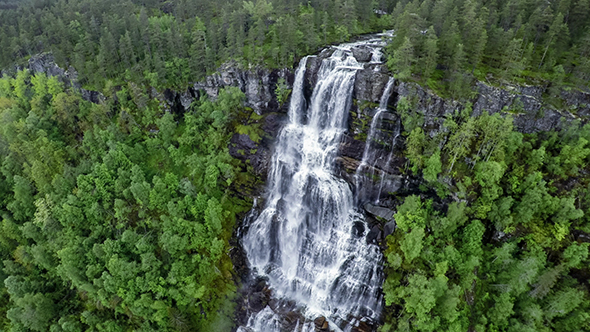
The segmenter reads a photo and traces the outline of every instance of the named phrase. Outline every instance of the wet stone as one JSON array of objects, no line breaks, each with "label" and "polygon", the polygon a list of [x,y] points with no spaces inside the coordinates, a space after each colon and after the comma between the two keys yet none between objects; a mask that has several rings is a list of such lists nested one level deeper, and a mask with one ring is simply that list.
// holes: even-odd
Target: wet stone
[{"label": "wet stone", "polygon": [[365,204],[364,209],[370,214],[374,216],[385,220],[389,222],[393,220],[393,217],[395,213],[393,210],[384,207],[378,206],[371,204]]},{"label": "wet stone", "polygon": [[324,316],[320,316],[314,320],[315,330],[316,331],[328,331],[329,324],[325,317]]},{"label": "wet stone", "polygon": [[360,46],[358,47],[353,47],[351,51],[358,62],[368,62],[371,60],[373,51],[370,47],[364,46]]},{"label": "wet stone", "polygon": [[359,237],[360,237],[364,234],[365,228],[364,224],[362,222],[358,221],[353,224],[353,232],[354,236]]},{"label": "wet stone", "polygon": [[384,237],[386,237],[390,235],[395,231],[396,227],[395,219],[385,224],[384,229]]},{"label": "wet stone", "polygon": [[375,225],[368,234],[366,238],[368,244],[378,244],[378,243],[381,239],[382,233],[380,229],[377,225]]},{"label": "wet stone", "polygon": [[362,321],[360,321],[357,327],[352,328],[351,332],[370,332],[373,330],[372,327],[366,322]]}]

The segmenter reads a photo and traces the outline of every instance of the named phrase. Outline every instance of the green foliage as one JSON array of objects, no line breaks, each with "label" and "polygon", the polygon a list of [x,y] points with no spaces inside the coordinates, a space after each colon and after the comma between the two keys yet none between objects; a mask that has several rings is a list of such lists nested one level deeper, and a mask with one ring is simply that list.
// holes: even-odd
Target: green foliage
[{"label": "green foliage", "polygon": [[423,153],[426,143],[426,139],[423,130],[419,127],[413,129],[409,135],[406,140],[406,156],[411,164],[412,166],[412,172],[417,173],[418,169],[422,168],[424,163],[423,159],[424,159]]},{"label": "green foliage", "polygon": [[254,1],[224,0],[220,2],[183,0],[163,3],[155,1],[140,2],[107,0],[98,5],[89,0],[74,0],[63,6],[57,1],[52,0],[42,3],[20,2],[4,7],[0,13],[0,68],[6,68],[39,53],[52,52],[58,64],[65,68],[71,65],[78,73],[78,80],[94,90],[103,90],[110,80],[118,86],[130,81],[139,84],[145,84],[162,90],[166,88],[184,89],[213,71],[222,63],[233,60],[246,66],[263,65],[271,68],[295,66],[297,58],[316,52],[321,45],[345,41],[353,35],[390,28],[391,21],[379,17],[373,10],[379,3],[360,3],[356,0],[287,1],[283,0]]},{"label": "green foliage", "polygon": [[243,211],[246,203],[230,195],[232,183],[239,173],[238,165],[229,155],[227,143],[235,130],[235,118],[245,112],[243,92],[236,88],[222,90],[215,102],[203,98],[176,120],[174,114],[159,110],[158,103],[142,99],[145,92],[132,85],[117,92],[120,105],[105,113],[102,106],[86,102],[77,94],[41,74],[30,77],[27,72],[19,72],[16,79],[1,79],[1,86],[11,85],[4,93],[11,101],[0,110],[0,147],[3,151],[2,160],[0,211],[3,217],[0,236],[4,272],[0,276],[5,287],[0,295],[1,311],[7,319],[0,322],[9,331],[156,330],[163,331],[206,330],[211,326],[224,326],[231,306],[227,304],[235,289],[228,251],[236,213]]},{"label": "green foliage", "polygon": [[277,83],[276,86],[275,95],[281,107],[287,100],[291,92],[291,89],[288,89],[288,87],[284,78],[279,78]]},{"label": "green foliage", "polygon": [[588,88],[589,76],[588,66],[590,53],[587,46],[589,33],[590,11],[587,7],[587,1],[559,1],[547,3],[502,0],[491,3],[479,0],[462,1],[452,0],[439,1],[421,0],[412,2],[389,1],[395,34],[386,50],[389,68],[400,80],[417,80],[446,95],[456,99],[470,99],[473,93],[471,84],[475,77],[493,84],[502,85],[506,82],[530,83],[549,86],[548,97],[552,103],[560,99],[560,90],[576,86],[583,90]]},{"label": "green foliage", "polygon": [[426,181],[433,182],[437,181],[438,176],[442,170],[442,164],[441,159],[440,150],[436,150],[436,152],[426,160],[423,177]]},{"label": "green foliage", "polygon": [[[386,310],[386,324],[382,330],[432,331],[447,330],[540,331],[550,330],[585,331],[590,318],[585,311],[590,305],[588,290],[582,276],[588,273],[588,242],[584,240],[590,227],[587,216],[590,205],[588,193],[588,127],[576,122],[566,125],[559,131],[524,135],[514,131],[511,115],[490,115],[484,111],[479,117],[471,117],[469,106],[447,118],[441,131],[434,137],[426,136],[421,127],[413,128],[406,140],[406,155],[416,175],[423,174],[422,197],[408,195],[397,208],[396,221],[399,229],[387,238],[385,294]],[[439,196],[431,197],[434,188]]]},{"label": "green foliage", "polygon": [[412,76],[412,69],[413,65],[416,61],[414,57],[414,48],[409,38],[406,37],[402,45],[397,49],[395,51],[392,58],[388,62],[389,67],[392,72],[396,73],[395,78],[402,80],[409,80]]}]

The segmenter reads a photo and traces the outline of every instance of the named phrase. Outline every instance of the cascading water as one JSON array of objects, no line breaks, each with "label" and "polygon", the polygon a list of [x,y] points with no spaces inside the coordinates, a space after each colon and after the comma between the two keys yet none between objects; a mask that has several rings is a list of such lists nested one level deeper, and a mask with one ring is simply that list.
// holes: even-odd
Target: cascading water
[{"label": "cascading water", "polygon": [[[314,331],[313,317],[325,316],[332,329],[349,331],[359,318],[378,320],[381,312],[382,257],[378,246],[367,244],[365,230],[359,230],[353,226],[365,223],[363,215],[356,210],[353,192],[347,183],[335,175],[335,162],[341,137],[345,130],[357,70],[363,68],[352,55],[350,49],[356,44],[340,45],[330,57],[322,61],[314,89],[308,106],[303,93],[304,78],[308,58],[304,58],[297,69],[289,111],[289,122],[279,134],[268,179],[268,195],[264,209],[251,224],[241,240],[254,273],[266,277],[275,298],[296,302],[301,311],[308,319],[297,322],[294,332]],[[249,318],[248,327],[240,327],[239,331],[269,332],[282,331],[280,320],[270,307]],[[378,38],[364,43],[380,43]]]},{"label": "cascading water", "polygon": [[[377,150],[371,147],[376,137],[377,130],[382,120],[382,114],[387,112],[387,105],[395,82],[394,78],[390,78],[386,86],[383,94],[381,98],[379,106],[371,122],[370,128],[367,136],[361,162],[355,174],[357,198],[361,202],[366,200],[363,189],[367,182],[372,182],[374,177],[375,177],[376,165],[382,156],[377,156]],[[382,181],[385,176],[381,176]],[[394,143],[396,138],[395,136]]]},{"label": "cascading water", "polygon": [[[398,138],[401,133],[401,121],[398,121],[396,125],[391,145],[391,149],[386,162],[385,165],[390,165],[393,158],[394,151],[397,141]],[[381,196],[383,189],[384,186],[386,182],[386,177],[382,175],[380,182],[379,189],[377,195],[377,203],[379,203],[379,200]]]}]

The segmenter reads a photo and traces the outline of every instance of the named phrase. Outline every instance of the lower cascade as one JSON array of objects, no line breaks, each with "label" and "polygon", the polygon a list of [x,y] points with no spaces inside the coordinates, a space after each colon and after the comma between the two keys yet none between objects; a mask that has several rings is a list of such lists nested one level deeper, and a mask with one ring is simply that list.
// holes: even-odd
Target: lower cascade
[{"label": "lower cascade", "polygon": [[[300,313],[288,328],[283,325],[277,311],[269,306],[251,315],[247,325],[239,328],[238,332],[321,331],[349,331],[367,321],[375,322],[379,320],[382,308],[382,255],[378,247],[365,241],[368,231],[363,214],[359,212],[351,186],[336,174],[335,163],[341,138],[347,127],[347,122],[357,70],[363,68],[351,53],[351,48],[360,44],[371,46],[374,52],[371,62],[379,61],[382,44],[379,38],[367,41],[338,46],[330,57],[322,61],[312,96],[307,103],[303,93],[304,78],[308,58],[302,59],[296,73],[289,111],[289,123],[284,126],[278,137],[267,184],[267,196],[263,210],[249,224],[242,243],[253,273],[265,278],[274,298],[285,303],[294,304]],[[385,107],[382,102],[380,112]]]}]

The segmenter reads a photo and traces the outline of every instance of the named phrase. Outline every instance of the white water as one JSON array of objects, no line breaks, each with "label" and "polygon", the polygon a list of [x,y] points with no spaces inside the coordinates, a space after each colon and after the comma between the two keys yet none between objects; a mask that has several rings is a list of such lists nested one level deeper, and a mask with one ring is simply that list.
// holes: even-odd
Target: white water
[{"label": "white water", "polygon": [[[377,129],[380,127],[382,120],[382,114],[387,112],[387,104],[392,92],[395,81],[393,78],[390,78],[385,88],[378,108],[371,122],[370,128],[365,142],[365,146],[360,164],[356,171],[355,176],[357,199],[363,203],[367,198],[365,194],[365,186],[372,183],[375,176],[377,162],[379,162],[382,156],[377,157],[376,149],[370,148],[376,138]],[[382,188],[384,176],[381,176],[381,186]],[[386,164],[390,164],[391,158],[390,156]],[[377,202],[379,199],[379,194],[376,198]],[[394,139],[394,144],[397,137],[397,135]],[[381,190],[380,188],[379,193],[380,195]]]},{"label": "white water", "polygon": [[[351,54],[350,48],[360,44],[380,43],[376,40],[338,46],[331,57],[322,61],[309,106],[305,101],[303,89],[307,58],[303,59],[297,69],[289,111],[289,123],[280,131],[268,179],[268,195],[264,209],[252,223],[241,240],[254,273],[267,277],[274,298],[296,301],[307,319],[297,323],[294,332],[314,331],[313,318],[325,316],[335,331],[351,331],[351,320],[360,319],[378,320],[381,312],[382,257],[378,247],[366,243],[367,226],[360,236],[353,229],[354,223],[364,223],[363,215],[356,210],[352,190],[346,182],[335,175],[334,165],[341,137],[346,128],[356,73],[362,67]],[[250,317],[247,327],[242,327],[237,331],[282,332],[280,318],[269,306],[262,311]]]},{"label": "white water", "polygon": [[[397,143],[397,140],[401,132],[401,120],[397,122],[397,123],[393,137],[390,153],[389,152],[388,158],[385,165],[390,165],[393,157],[394,151],[394,149]],[[386,183],[386,177],[382,175],[376,201],[378,204],[381,196],[383,188]]]}]

